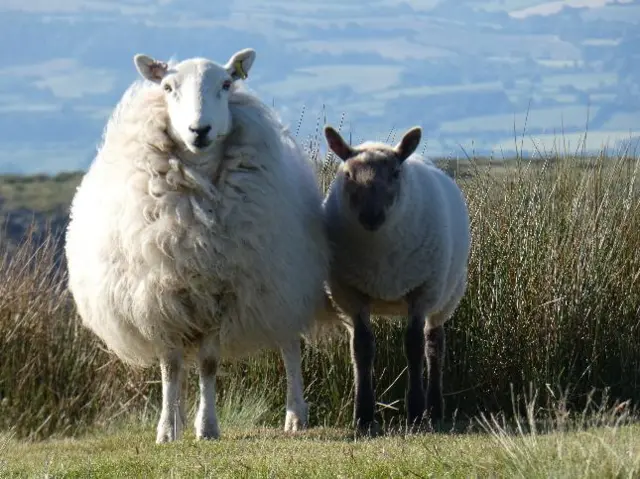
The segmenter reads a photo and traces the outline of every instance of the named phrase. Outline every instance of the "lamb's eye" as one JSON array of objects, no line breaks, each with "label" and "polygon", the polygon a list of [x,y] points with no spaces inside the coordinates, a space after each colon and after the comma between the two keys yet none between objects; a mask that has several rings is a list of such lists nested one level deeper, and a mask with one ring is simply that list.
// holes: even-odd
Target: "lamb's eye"
[{"label": "lamb's eye", "polygon": [[222,87],[223,90],[227,91],[231,88],[232,82],[229,80],[227,80],[223,82]]},{"label": "lamb's eye", "polygon": [[170,84],[166,83],[165,83],[163,87],[164,91],[168,93],[171,93],[173,90]]},{"label": "lamb's eye", "polygon": [[397,169],[393,171],[392,176],[393,179],[398,179],[400,175],[400,171],[401,170]]}]

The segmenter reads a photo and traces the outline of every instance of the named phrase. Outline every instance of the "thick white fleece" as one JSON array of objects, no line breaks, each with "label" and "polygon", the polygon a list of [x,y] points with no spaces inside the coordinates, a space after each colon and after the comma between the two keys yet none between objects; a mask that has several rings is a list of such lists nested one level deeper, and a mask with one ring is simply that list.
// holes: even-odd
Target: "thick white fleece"
[{"label": "thick white fleece", "polygon": [[220,332],[221,357],[239,356],[295,338],[313,325],[315,311],[323,308],[323,283],[327,277],[329,256],[321,209],[321,196],[311,165],[272,112],[256,97],[235,85],[230,100],[233,129],[217,153],[198,158],[180,152],[167,133],[166,105],[159,85],[138,81],[126,92],[107,125],[101,148],[78,189],[71,208],[71,218],[66,237],[69,285],[82,319],[121,359],[132,364],[149,365],[168,349],[181,342],[188,346],[204,334]]},{"label": "thick white fleece", "polygon": [[469,218],[464,197],[455,182],[432,163],[414,155],[405,160],[401,168],[401,192],[393,209],[388,213],[386,221],[380,229],[372,233],[364,230],[357,224],[354,215],[349,215],[341,193],[343,177],[339,172],[325,199],[324,207],[333,254],[331,275],[341,282],[367,294],[370,298],[390,302],[400,301],[410,291],[422,285],[427,285],[429,314],[438,313],[448,314],[456,306],[466,287],[467,264],[470,245]]}]

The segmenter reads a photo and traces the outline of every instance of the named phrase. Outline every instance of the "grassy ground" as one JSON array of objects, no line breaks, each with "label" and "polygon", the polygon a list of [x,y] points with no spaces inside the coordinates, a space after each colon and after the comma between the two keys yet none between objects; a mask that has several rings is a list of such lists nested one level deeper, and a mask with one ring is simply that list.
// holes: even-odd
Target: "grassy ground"
[{"label": "grassy ground", "polygon": [[[142,371],[122,365],[79,321],[66,286],[65,272],[55,268],[59,244],[52,240],[25,242],[12,249],[3,235],[0,240],[0,476],[98,477],[102,476],[361,477],[493,476],[514,477],[640,477],[640,427],[614,418],[582,422],[580,427],[567,428],[563,418],[595,402],[611,406],[622,401],[640,402],[640,220],[639,159],[622,152],[613,157],[549,156],[530,162],[518,159],[501,162],[478,160],[448,163],[445,167],[463,188],[471,216],[472,243],[467,294],[447,326],[444,385],[447,420],[460,422],[476,415],[512,410],[504,419],[555,412],[554,425],[535,429],[488,421],[480,431],[406,437],[398,434],[369,441],[355,441],[348,430],[353,406],[353,380],[348,344],[344,333],[303,349],[303,370],[312,429],[298,438],[280,434],[284,400],[284,367],[277,351],[265,352],[235,363],[224,363],[218,382],[218,404],[225,439],[211,444],[194,443],[191,430],[183,442],[161,447],[153,445],[160,393],[158,368]],[[395,424],[404,416],[405,362],[403,351],[404,322],[375,319],[378,419]],[[0,212],[12,210],[47,212],[66,210],[79,176],[61,175],[55,178],[0,178]],[[322,189],[330,183],[336,165],[316,157]],[[526,391],[540,393],[536,411],[519,397]],[[309,146],[312,158],[317,151],[317,139]],[[191,374],[192,399],[198,380]],[[132,414],[147,418],[131,425]],[[14,224],[17,234],[25,229]]]},{"label": "grassy ground", "polygon": [[191,433],[177,443],[159,446],[154,443],[153,431],[132,428],[75,439],[55,440],[29,444],[0,438],[0,477],[235,477],[331,477],[335,478],[402,477],[626,477],[637,477],[640,473],[640,425],[586,429],[582,431],[535,435],[510,435],[493,430],[489,433],[406,435],[398,434],[372,439],[355,439],[349,430],[317,428],[296,436],[288,436],[274,429],[226,430],[222,440],[204,443],[195,441]]}]

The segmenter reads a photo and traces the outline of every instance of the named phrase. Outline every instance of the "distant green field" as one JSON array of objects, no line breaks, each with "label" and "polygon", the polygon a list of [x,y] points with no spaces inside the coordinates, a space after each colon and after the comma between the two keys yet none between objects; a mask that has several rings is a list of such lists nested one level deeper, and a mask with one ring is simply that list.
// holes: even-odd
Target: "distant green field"
[{"label": "distant green field", "polygon": [[21,208],[26,208],[38,212],[50,212],[62,207],[67,207],[70,203],[76,188],[81,178],[81,173],[62,173],[55,176],[40,175],[30,176],[8,175],[0,176],[0,197],[1,211],[6,212]]},{"label": "distant green field", "polygon": [[[83,172],[64,172],[53,176],[45,175],[33,175],[29,176],[15,175],[0,175],[0,215],[22,208],[45,214],[58,211],[62,209],[67,209],[80,182]],[[516,171],[518,164],[529,164],[525,161],[514,159],[502,159],[474,158],[470,160],[464,159],[459,160],[435,159],[433,161],[453,176],[463,180],[478,173],[489,172],[494,176],[498,176]],[[596,158],[584,158],[581,163],[586,167],[596,162]],[[533,168],[543,166],[542,160],[530,163]],[[547,168],[554,160],[550,160],[546,162]]]},{"label": "distant green field", "polygon": [[7,175],[0,176],[0,241],[0,246],[11,251],[15,249],[33,229],[41,234],[50,227],[55,231],[59,232],[66,220],[70,203],[81,178],[81,173],[62,173],[54,176],[40,175],[29,176]]},{"label": "distant green field", "polygon": [[[34,224],[36,231],[44,231],[48,222],[59,229],[66,220],[68,213],[69,206],[82,177],[83,172],[65,172],[53,176],[45,175],[33,175],[29,176],[15,175],[0,175],[0,239],[5,238],[4,245],[13,251],[29,232]],[[440,162],[449,173],[461,180],[474,175],[481,169],[489,168],[494,176],[502,174],[510,169],[512,162],[494,161],[479,159],[472,163],[465,160],[457,162]]]}]

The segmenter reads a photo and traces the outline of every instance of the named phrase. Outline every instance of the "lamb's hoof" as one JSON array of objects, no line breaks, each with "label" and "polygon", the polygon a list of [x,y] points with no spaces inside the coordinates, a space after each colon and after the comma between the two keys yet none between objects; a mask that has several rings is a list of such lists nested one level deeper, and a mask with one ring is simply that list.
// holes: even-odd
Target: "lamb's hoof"
[{"label": "lamb's hoof", "polygon": [[356,426],[356,437],[364,437],[373,438],[378,436],[382,434],[382,429],[379,424],[379,423],[375,421],[360,423]]},{"label": "lamb's hoof", "polygon": [[195,427],[195,433],[197,440],[215,440],[219,439],[220,435],[219,426],[218,428],[217,420],[197,420]]},{"label": "lamb's hoof", "polygon": [[429,431],[435,433],[441,433],[445,431],[445,426],[444,419],[442,418],[439,418],[435,419],[431,419],[427,421]]},{"label": "lamb's hoof", "polygon": [[298,411],[288,410],[286,414],[284,430],[287,433],[293,433],[305,430],[308,426],[307,413],[307,409],[306,405]]},{"label": "lamb's hoof", "polygon": [[422,434],[426,433],[430,431],[430,426],[428,420],[425,418],[417,418],[413,419],[407,419],[407,434]]},{"label": "lamb's hoof", "polygon": [[425,413],[425,417],[424,421],[429,425],[431,432],[442,432],[444,429],[444,403],[441,394],[436,393],[428,395],[427,400],[427,407]]}]

